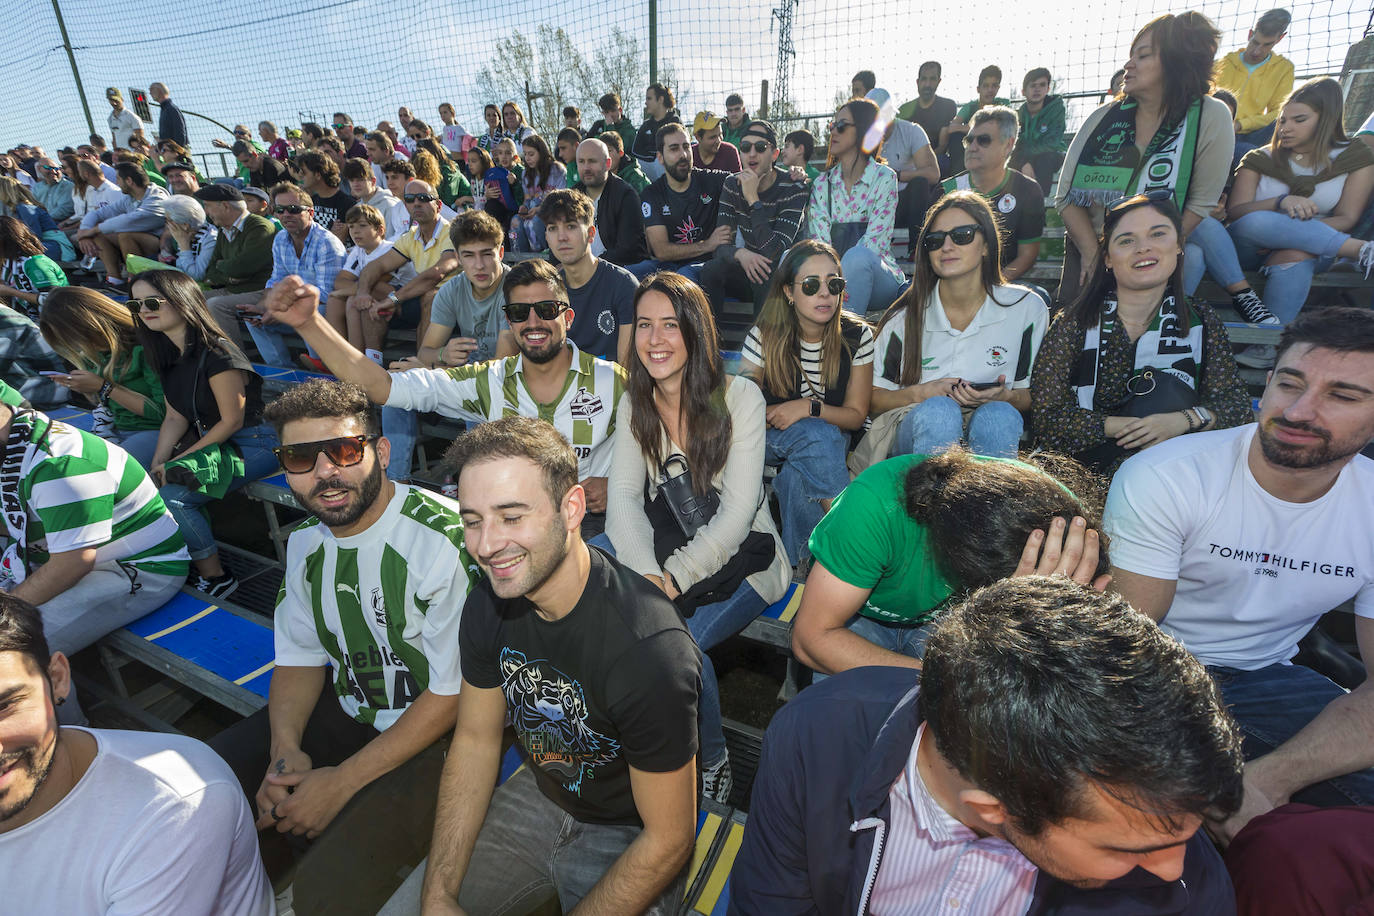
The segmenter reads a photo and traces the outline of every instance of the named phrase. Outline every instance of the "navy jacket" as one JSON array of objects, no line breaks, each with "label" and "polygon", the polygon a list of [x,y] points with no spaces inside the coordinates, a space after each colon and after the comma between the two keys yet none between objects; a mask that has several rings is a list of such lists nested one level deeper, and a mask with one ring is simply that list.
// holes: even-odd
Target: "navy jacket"
[{"label": "navy jacket", "polygon": [[[775,715],[766,732],[743,842],[731,874],[729,913],[737,916],[867,914],[867,898],[880,865],[889,814],[888,791],[907,761],[919,724],[915,703],[920,672],[906,668],[872,668],[852,669],[806,689]],[[1235,916],[1234,891],[1219,855],[1201,830],[1188,843],[1183,880],[1167,883],[1139,868],[1101,889],[1080,890],[1040,872],[1027,916],[1140,916],[1144,914],[1186,914],[1190,916]]]},{"label": "navy jacket", "polygon": [[172,103],[171,99],[167,98],[160,104],[158,139],[163,140],[172,140],[184,146],[189,146],[187,126],[184,116],[177,106]]}]

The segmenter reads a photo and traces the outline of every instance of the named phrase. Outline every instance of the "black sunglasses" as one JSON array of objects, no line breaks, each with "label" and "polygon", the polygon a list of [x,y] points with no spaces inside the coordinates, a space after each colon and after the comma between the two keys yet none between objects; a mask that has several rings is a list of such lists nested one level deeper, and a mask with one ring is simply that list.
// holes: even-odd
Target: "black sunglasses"
[{"label": "black sunglasses", "polygon": [[1158,188],[1116,201],[1106,208],[1106,213],[1113,213],[1149,203],[1160,203],[1174,200],[1174,192],[1166,188]]},{"label": "black sunglasses", "polygon": [[275,447],[273,451],[285,472],[295,474],[307,473],[315,468],[318,456],[322,451],[336,468],[348,467],[359,463],[364,456],[366,444],[381,437],[374,435],[357,435]]},{"label": "black sunglasses", "polygon": [[557,300],[544,300],[532,303],[506,303],[503,308],[508,320],[514,323],[521,323],[527,321],[532,308],[540,319],[550,321],[555,319],[571,306],[567,303]]},{"label": "black sunglasses", "polygon": [[830,129],[832,133],[840,133],[852,126],[853,126],[854,122],[842,119],[835,119],[830,124]]},{"label": "black sunglasses", "polygon": [[[800,280],[800,288],[803,294],[810,296],[816,295],[820,291],[822,282],[819,276],[812,275]],[[831,295],[838,297],[843,293],[846,287],[846,280],[842,277],[834,276],[826,280],[826,287]]]},{"label": "black sunglasses", "polygon": [[278,215],[289,214],[297,215],[307,211],[313,211],[314,208],[310,206],[292,205],[280,205],[274,207],[274,213]]},{"label": "black sunglasses", "polygon": [[130,298],[126,301],[126,305],[135,315],[141,311],[158,312],[164,303],[164,299],[160,297],[148,297],[141,299]]},{"label": "black sunglasses", "polygon": [[982,228],[976,224],[967,224],[959,226],[947,231],[929,231],[923,236],[922,245],[927,252],[931,252],[941,249],[947,236],[957,245],[964,246],[970,244]]},{"label": "black sunglasses", "polygon": [[989,134],[966,134],[962,142],[967,147],[971,147],[976,144],[980,147],[985,148],[990,147],[993,142],[993,137]]},{"label": "black sunglasses", "polygon": [[759,154],[765,154],[771,147],[767,141],[757,141],[752,144],[746,140],[742,140],[739,145],[739,150],[744,153],[748,153],[755,152]]},{"label": "black sunglasses", "polygon": [[427,194],[404,194],[403,199],[405,203],[424,202],[431,202],[439,200],[438,196]]}]

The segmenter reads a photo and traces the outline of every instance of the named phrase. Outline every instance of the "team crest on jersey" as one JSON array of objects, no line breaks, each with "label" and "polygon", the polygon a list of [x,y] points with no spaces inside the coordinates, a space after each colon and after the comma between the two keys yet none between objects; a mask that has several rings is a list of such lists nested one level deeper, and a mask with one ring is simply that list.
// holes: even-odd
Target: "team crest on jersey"
[{"label": "team crest on jersey", "polygon": [[644,218],[649,218],[652,214],[652,208],[649,202],[646,201],[642,203],[642,214]]},{"label": "team crest on jersey", "polygon": [[993,346],[987,350],[988,359],[987,364],[993,367],[1000,367],[1006,364],[1008,351],[1005,347],[997,346]]},{"label": "team crest on jersey", "polygon": [[704,205],[708,205],[712,202],[713,198],[709,193],[704,193],[700,195],[700,202]]},{"label": "team crest on jersey", "polygon": [[1016,207],[1017,201],[1014,195],[1009,193],[1003,195],[999,200],[997,206],[999,211],[1005,214],[1013,211]]},{"label": "team crest on jersey", "polygon": [[611,335],[616,333],[618,327],[615,314],[610,310],[603,310],[599,315],[597,321],[598,328],[604,335]]},{"label": "team crest on jersey", "polygon": [[378,626],[385,627],[388,625],[388,617],[384,598],[379,587],[374,587],[371,591],[371,606],[374,618]]},{"label": "team crest on jersey", "polygon": [[603,401],[599,395],[588,392],[585,387],[579,387],[578,391],[574,394],[569,403],[572,417],[576,420],[589,420],[598,415],[605,409]]},{"label": "team crest on jersey", "polygon": [[620,751],[618,742],[591,729],[586,722],[588,713],[585,695],[581,684],[542,659],[530,660],[523,653],[505,646],[501,652],[502,688],[512,725],[535,766],[559,781],[568,791],[579,794],[584,780],[594,775],[595,768],[612,762]]},{"label": "team crest on jersey", "polygon": [[[669,204],[666,203],[662,205],[661,214],[666,216],[671,214],[671,209]],[[648,206],[646,203],[646,207]]]}]

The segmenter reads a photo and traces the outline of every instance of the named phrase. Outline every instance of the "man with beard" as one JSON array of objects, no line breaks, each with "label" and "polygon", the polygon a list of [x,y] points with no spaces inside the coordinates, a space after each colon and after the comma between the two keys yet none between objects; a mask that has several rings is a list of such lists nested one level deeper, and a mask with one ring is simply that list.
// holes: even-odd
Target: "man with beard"
[{"label": "man with beard", "polygon": [[476,424],[513,415],[544,418],[571,443],[578,460],[580,483],[586,495],[587,515],[583,533],[591,536],[603,529],[616,409],[627,380],[624,368],[580,350],[567,336],[574,318],[565,281],[554,266],[543,260],[525,260],[508,270],[503,282],[504,310],[518,354],[481,363],[442,368],[417,368],[389,373],[355,348],[318,314],[318,291],[296,278],[279,292],[275,286],[264,302],[275,320],[298,330],[333,374],[364,389],[373,403],[422,412],[434,412]]},{"label": "man with beard", "polygon": [[843,672],[803,691],[775,715],[764,738],[744,839],[731,876],[730,913],[745,916],[850,913],[1093,914],[1206,916],[1234,913],[1234,892],[1216,849],[1200,828],[1205,817],[1226,816],[1243,798],[1241,736],[1205,667],[1120,598],[1075,584],[1061,575],[1000,580],[940,615],[926,646],[923,670],[863,666]]},{"label": "man with beard", "polygon": [[199,916],[224,913],[265,916],[274,912],[271,887],[259,860],[251,814],[229,768],[199,741],[181,735],[59,726],[57,714],[72,692],[70,666],[62,652],[50,652],[38,610],[16,597],[0,592],[0,823],[0,855],[5,912],[54,914],[171,913]]},{"label": "man with beard", "polygon": [[[275,426],[282,445],[275,450],[293,494],[314,517],[290,535],[284,581],[274,613],[275,665],[267,708],[221,733],[211,744],[229,763],[255,806],[269,875],[280,879],[294,857],[301,857],[294,879],[295,895],[315,912],[374,911],[395,887],[385,883],[399,865],[414,866],[423,856],[447,736],[454,722],[460,685],[458,625],[473,575],[457,504],[434,493],[385,479],[390,444],[379,433],[378,414],[360,387],[315,379],[290,389],[269,406],[264,417]],[[337,838],[309,849],[308,841],[333,834]],[[320,907],[321,893],[340,904]]]},{"label": "man with beard", "polygon": [[[578,531],[586,500],[572,448],[546,421],[510,416],[478,427],[457,440],[446,457],[457,472],[465,537],[487,580],[473,590],[460,628],[463,680],[453,747],[443,776],[431,858],[423,876],[417,871],[382,913],[425,914],[525,913],[556,897],[563,913],[677,914],[683,897],[683,870],[692,852],[697,800],[697,719],[701,656],[675,608],[651,582],[583,541]],[[506,722],[511,723],[525,765],[495,791]]]},{"label": "man with beard", "polygon": [[641,210],[650,259],[626,267],[640,280],[659,270],[672,270],[696,282],[704,263],[720,245],[728,243],[734,236],[730,227],[718,224],[720,200],[728,172],[693,168],[691,143],[683,125],[674,123],[663,126],[657,134],[658,159],[663,173],[642,193]]},{"label": "man with beard", "polygon": [[1103,525],[1111,537],[1113,586],[1135,607],[1155,619],[1209,667],[1246,736],[1245,805],[1216,831],[1227,840],[1251,819],[1291,800],[1324,806],[1374,803],[1374,678],[1349,693],[1309,668],[1291,663],[1299,641],[1324,613],[1353,599],[1355,633],[1366,667],[1374,656],[1374,535],[1369,514],[1374,503],[1374,463],[1358,454],[1374,437],[1374,315],[1362,308],[1333,308],[1303,313],[1284,329],[1255,425],[1178,437],[1129,459],[1114,476]]}]

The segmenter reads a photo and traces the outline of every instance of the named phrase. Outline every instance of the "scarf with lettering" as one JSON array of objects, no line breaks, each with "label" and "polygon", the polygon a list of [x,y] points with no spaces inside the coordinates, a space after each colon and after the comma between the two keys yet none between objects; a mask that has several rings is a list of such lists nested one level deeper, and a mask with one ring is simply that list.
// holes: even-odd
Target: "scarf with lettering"
[{"label": "scarf with lettering", "polygon": [[1319,184],[1370,165],[1374,165],[1374,152],[1361,141],[1350,143],[1320,171],[1310,175],[1297,175],[1292,171],[1290,163],[1281,164],[1271,156],[1269,149],[1257,148],[1245,154],[1240,163],[1240,168],[1253,170],[1261,175],[1278,180],[1288,188],[1288,194],[1301,197],[1311,197]]},{"label": "scarf with lettering", "polygon": [[[1200,317],[1186,302],[1180,306],[1173,296],[1165,296],[1149,327],[1135,342],[1134,378],[1147,369],[1173,376],[1195,391],[1199,388],[1204,344],[1204,325]],[[1092,411],[1103,409],[1094,404],[1101,362],[1102,343],[1114,330],[1119,321],[1117,300],[1112,298],[1105,301],[1098,323],[1087,329],[1076,378],[1086,379],[1085,384],[1076,386],[1078,404],[1081,408]]]},{"label": "scarf with lettering", "polygon": [[26,559],[27,551],[26,533],[28,517],[20,492],[23,476],[31,455],[36,430],[41,434],[46,432],[47,421],[41,414],[29,409],[15,408],[0,464],[0,508],[3,512],[7,538],[9,542],[0,557],[0,588],[10,588],[24,581],[27,571]]},{"label": "scarf with lettering", "polygon": [[1182,211],[1193,169],[1201,117],[1201,99],[1193,100],[1181,121],[1160,125],[1142,155],[1136,145],[1136,100],[1128,98],[1113,104],[1086,140],[1072,175],[1067,203],[1085,207],[1109,205],[1119,199],[1161,188],[1173,190],[1176,204]]}]

